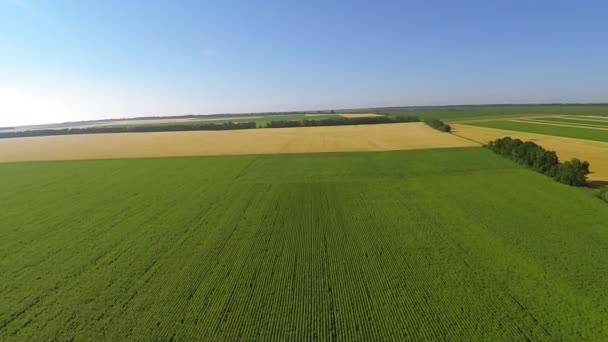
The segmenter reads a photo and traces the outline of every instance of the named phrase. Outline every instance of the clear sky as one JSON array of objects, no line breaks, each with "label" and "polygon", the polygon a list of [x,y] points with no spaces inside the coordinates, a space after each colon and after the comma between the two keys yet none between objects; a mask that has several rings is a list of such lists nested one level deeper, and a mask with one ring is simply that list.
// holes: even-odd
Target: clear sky
[{"label": "clear sky", "polygon": [[345,108],[380,106],[447,104],[555,102],[608,102],[608,1],[515,0],[325,1],[200,0],[158,1],[0,0],[0,126],[119,117]]}]

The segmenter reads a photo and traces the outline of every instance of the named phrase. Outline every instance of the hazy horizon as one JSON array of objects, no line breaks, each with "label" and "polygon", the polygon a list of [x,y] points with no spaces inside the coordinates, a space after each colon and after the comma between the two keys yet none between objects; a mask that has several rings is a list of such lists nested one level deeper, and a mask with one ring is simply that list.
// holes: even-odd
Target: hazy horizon
[{"label": "hazy horizon", "polygon": [[468,0],[456,3],[449,1],[389,1],[367,2],[337,1],[311,1],[303,3],[228,1],[157,3],[132,1],[76,2],[68,1],[0,0],[0,30],[4,39],[0,41],[0,127],[132,117],[292,111],[405,106],[552,103],[608,103],[608,47],[601,43],[608,32],[608,24],[604,18],[608,5],[600,1],[528,1],[490,2]]},{"label": "hazy horizon", "polygon": [[236,116],[241,115],[271,114],[292,113],[303,113],[326,112],[333,110],[340,111],[359,111],[368,109],[370,110],[398,108],[437,108],[460,107],[476,107],[509,106],[541,106],[564,105],[608,105],[606,102],[581,102],[577,103],[573,102],[551,103],[523,103],[479,103],[473,104],[469,103],[455,104],[438,104],[391,106],[377,106],[353,108],[335,108],[301,109],[277,111],[242,112],[220,113],[204,113],[200,114],[194,113],[178,114],[156,115],[147,116],[145,115],[136,115],[120,117],[107,117],[93,118],[81,120],[41,122],[22,125],[0,126],[0,128],[26,127],[29,126],[41,126],[57,124],[62,124],[80,122],[90,122],[114,120],[128,120],[144,118],[167,118],[189,116],[205,116],[232,115]]}]

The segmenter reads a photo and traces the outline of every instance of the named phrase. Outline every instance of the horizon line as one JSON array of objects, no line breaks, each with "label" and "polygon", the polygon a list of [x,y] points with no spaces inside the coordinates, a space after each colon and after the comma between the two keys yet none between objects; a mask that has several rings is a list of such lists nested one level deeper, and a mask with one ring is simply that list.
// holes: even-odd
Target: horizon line
[{"label": "horizon line", "polygon": [[25,125],[7,126],[0,127],[0,129],[9,129],[27,127],[33,127],[47,125],[58,125],[82,123],[107,122],[126,120],[145,120],[165,118],[169,119],[174,118],[206,117],[240,115],[255,115],[264,114],[268,115],[289,114],[300,114],[324,112],[329,112],[333,111],[338,112],[352,111],[373,110],[415,109],[434,108],[440,109],[443,108],[466,107],[489,107],[512,106],[550,106],[561,105],[565,106],[584,105],[595,106],[608,105],[608,102],[543,102],[533,103],[491,103],[469,104],[444,104],[422,105],[390,106],[348,108],[316,109],[281,111],[239,112],[221,113],[201,114],[161,115],[145,116],[121,117],[106,119],[96,119],[76,121],[52,122]]}]

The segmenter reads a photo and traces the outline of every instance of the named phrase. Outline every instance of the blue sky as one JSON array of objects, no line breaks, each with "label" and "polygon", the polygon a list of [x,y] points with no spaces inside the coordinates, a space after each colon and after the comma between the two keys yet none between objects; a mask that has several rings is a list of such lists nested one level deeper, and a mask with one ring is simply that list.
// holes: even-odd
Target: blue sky
[{"label": "blue sky", "polygon": [[487,0],[483,1],[315,1],[154,1],[0,0],[0,126],[119,117],[345,108],[408,105],[555,102],[608,102],[608,1]]}]

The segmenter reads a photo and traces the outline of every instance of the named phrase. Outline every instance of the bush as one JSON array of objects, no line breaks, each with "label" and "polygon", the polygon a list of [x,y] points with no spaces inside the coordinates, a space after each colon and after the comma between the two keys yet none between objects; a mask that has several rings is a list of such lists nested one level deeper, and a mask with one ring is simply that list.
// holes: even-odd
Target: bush
[{"label": "bush", "polygon": [[555,179],[562,183],[574,186],[583,186],[587,184],[586,179],[589,172],[589,163],[585,161],[581,161],[578,159],[572,159],[572,160],[560,164],[557,170],[555,175]]},{"label": "bush", "polygon": [[424,118],[423,121],[424,123],[433,128],[443,132],[451,132],[451,127],[447,124],[437,118]]},{"label": "bush", "polygon": [[519,139],[513,139],[509,137],[505,137],[488,143],[485,147],[490,149],[496,153],[509,158],[529,168],[552,177],[562,183],[574,186],[582,186],[586,185],[586,178],[589,173],[589,162],[573,159],[561,164],[555,152],[546,150],[533,142],[524,142]]}]

